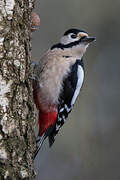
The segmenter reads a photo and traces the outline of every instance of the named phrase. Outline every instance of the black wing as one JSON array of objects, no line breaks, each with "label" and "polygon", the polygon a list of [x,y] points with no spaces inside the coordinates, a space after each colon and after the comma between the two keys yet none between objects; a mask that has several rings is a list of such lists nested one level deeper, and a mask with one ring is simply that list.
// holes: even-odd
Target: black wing
[{"label": "black wing", "polygon": [[81,66],[83,69],[84,71],[83,61],[81,60],[76,60],[76,63],[75,64],[71,66],[71,70],[68,76],[64,79],[63,86],[63,90],[60,96],[59,101],[60,103],[58,109],[58,115],[57,120],[53,128],[51,133],[49,135],[49,145],[52,146],[53,142],[54,144],[55,138],[59,130],[65,122],[67,117],[69,116],[67,115],[71,112],[73,105],[71,103],[75,93],[77,84],[79,79],[78,74],[78,66]]}]

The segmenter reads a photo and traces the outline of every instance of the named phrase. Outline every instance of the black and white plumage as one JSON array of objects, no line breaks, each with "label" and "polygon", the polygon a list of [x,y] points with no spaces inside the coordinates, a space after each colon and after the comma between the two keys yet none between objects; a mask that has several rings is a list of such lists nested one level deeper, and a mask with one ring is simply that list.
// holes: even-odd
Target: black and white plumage
[{"label": "black and white plumage", "polygon": [[[58,111],[58,115],[57,120],[54,127],[52,132],[49,136],[49,140],[50,146],[54,143],[55,138],[58,133],[60,128],[62,127],[66,120],[66,119],[71,111],[76,100],[78,96],[83,83],[84,77],[84,67],[83,60],[81,59],[76,59],[75,65],[74,63],[71,67],[71,68],[70,72],[67,77],[63,80],[63,89],[60,95],[59,102]],[[70,57],[65,57],[68,58]]]},{"label": "black and white plumage", "polygon": [[95,40],[95,38],[90,36],[84,31],[76,29],[70,29],[66,31],[60,40],[60,43],[53,45],[49,51],[41,58],[37,66],[35,66],[34,71],[33,95],[36,106],[39,112],[39,121],[38,119],[39,127],[39,136],[41,137],[40,142],[40,147],[47,136],[48,137],[50,146],[54,143],[57,134],[59,130],[65,122],[68,115],[71,111],[78,96],[84,80],[84,75],[83,56],[88,46],[91,42]]}]

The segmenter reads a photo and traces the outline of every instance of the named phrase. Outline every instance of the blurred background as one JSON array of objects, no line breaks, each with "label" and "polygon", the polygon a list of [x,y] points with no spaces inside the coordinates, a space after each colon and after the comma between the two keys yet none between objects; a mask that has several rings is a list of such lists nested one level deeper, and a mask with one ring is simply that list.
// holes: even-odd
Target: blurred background
[{"label": "blurred background", "polygon": [[54,44],[58,42],[60,38],[67,29],[75,27],[87,31],[91,36],[96,36],[97,41],[90,45],[84,57],[84,61],[86,74],[83,88],[71,114],[70,114],[66,123],[60,131],[52,148],[48,149],[47,141],[43,146],[35,162],[35,166],[37,174],[36,180],[80,180],[120,180],[120,103],[120,28],[120,0],[67,0],[37,0],[35,10],[40,16],[41,21],[40,30],[34,33],[33,32],[32,49],[32,59],[36,60],[40,59],[40,56]]}]

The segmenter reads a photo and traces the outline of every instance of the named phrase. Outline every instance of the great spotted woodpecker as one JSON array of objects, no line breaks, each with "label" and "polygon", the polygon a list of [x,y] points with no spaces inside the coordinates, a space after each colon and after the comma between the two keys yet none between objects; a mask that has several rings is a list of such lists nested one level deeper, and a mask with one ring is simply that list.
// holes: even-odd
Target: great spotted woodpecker
[{"label": "great spotted woodpecker", "polygon": [[33,78],[34,76],[33,85],[33,91],[34,101],[38,110],[39,114],[38,123],[39,127],[39,131],[38,135],[40,138],[40,142],[39,147],[36,153],[38,152],[44,140],[48,137],[50,147],[54,142],[57,134],[59,130],[65,122],[68,115],[71,111],[78,95],[82,86],[84,78],[84,67],[82,58],[89,44],[95,40],[95,37],[90,37],[85,31],[76,29],[70,29],[66,31],[60,40],[60,43],[52,46],[43,56],[38,63],[35,64],[34,69]]}]

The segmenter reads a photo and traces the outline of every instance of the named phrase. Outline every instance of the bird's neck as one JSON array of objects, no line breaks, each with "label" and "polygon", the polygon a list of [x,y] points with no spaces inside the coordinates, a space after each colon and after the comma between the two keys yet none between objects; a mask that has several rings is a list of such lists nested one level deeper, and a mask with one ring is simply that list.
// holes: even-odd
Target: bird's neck
[{"label": "bird's neck", "polygon": [[76,49],[70,48],[72,49],[64,49],[62,53],[63,53],[64,56],[69,56],[73,57],[77,59],[82,59],[83,55],[83,53],[80,49]]},{"label": "bird's neck", "polygon": [[56,53],[61,54],[63,56],[70,57],[68,56],[73,57],[77,59],[82,59],[83,56],[86,50],[83,46],[83,48],[78,46],[79,47],[75,47],[60,49],[61,48],[53,50],[54,51],[56,51]]}]

